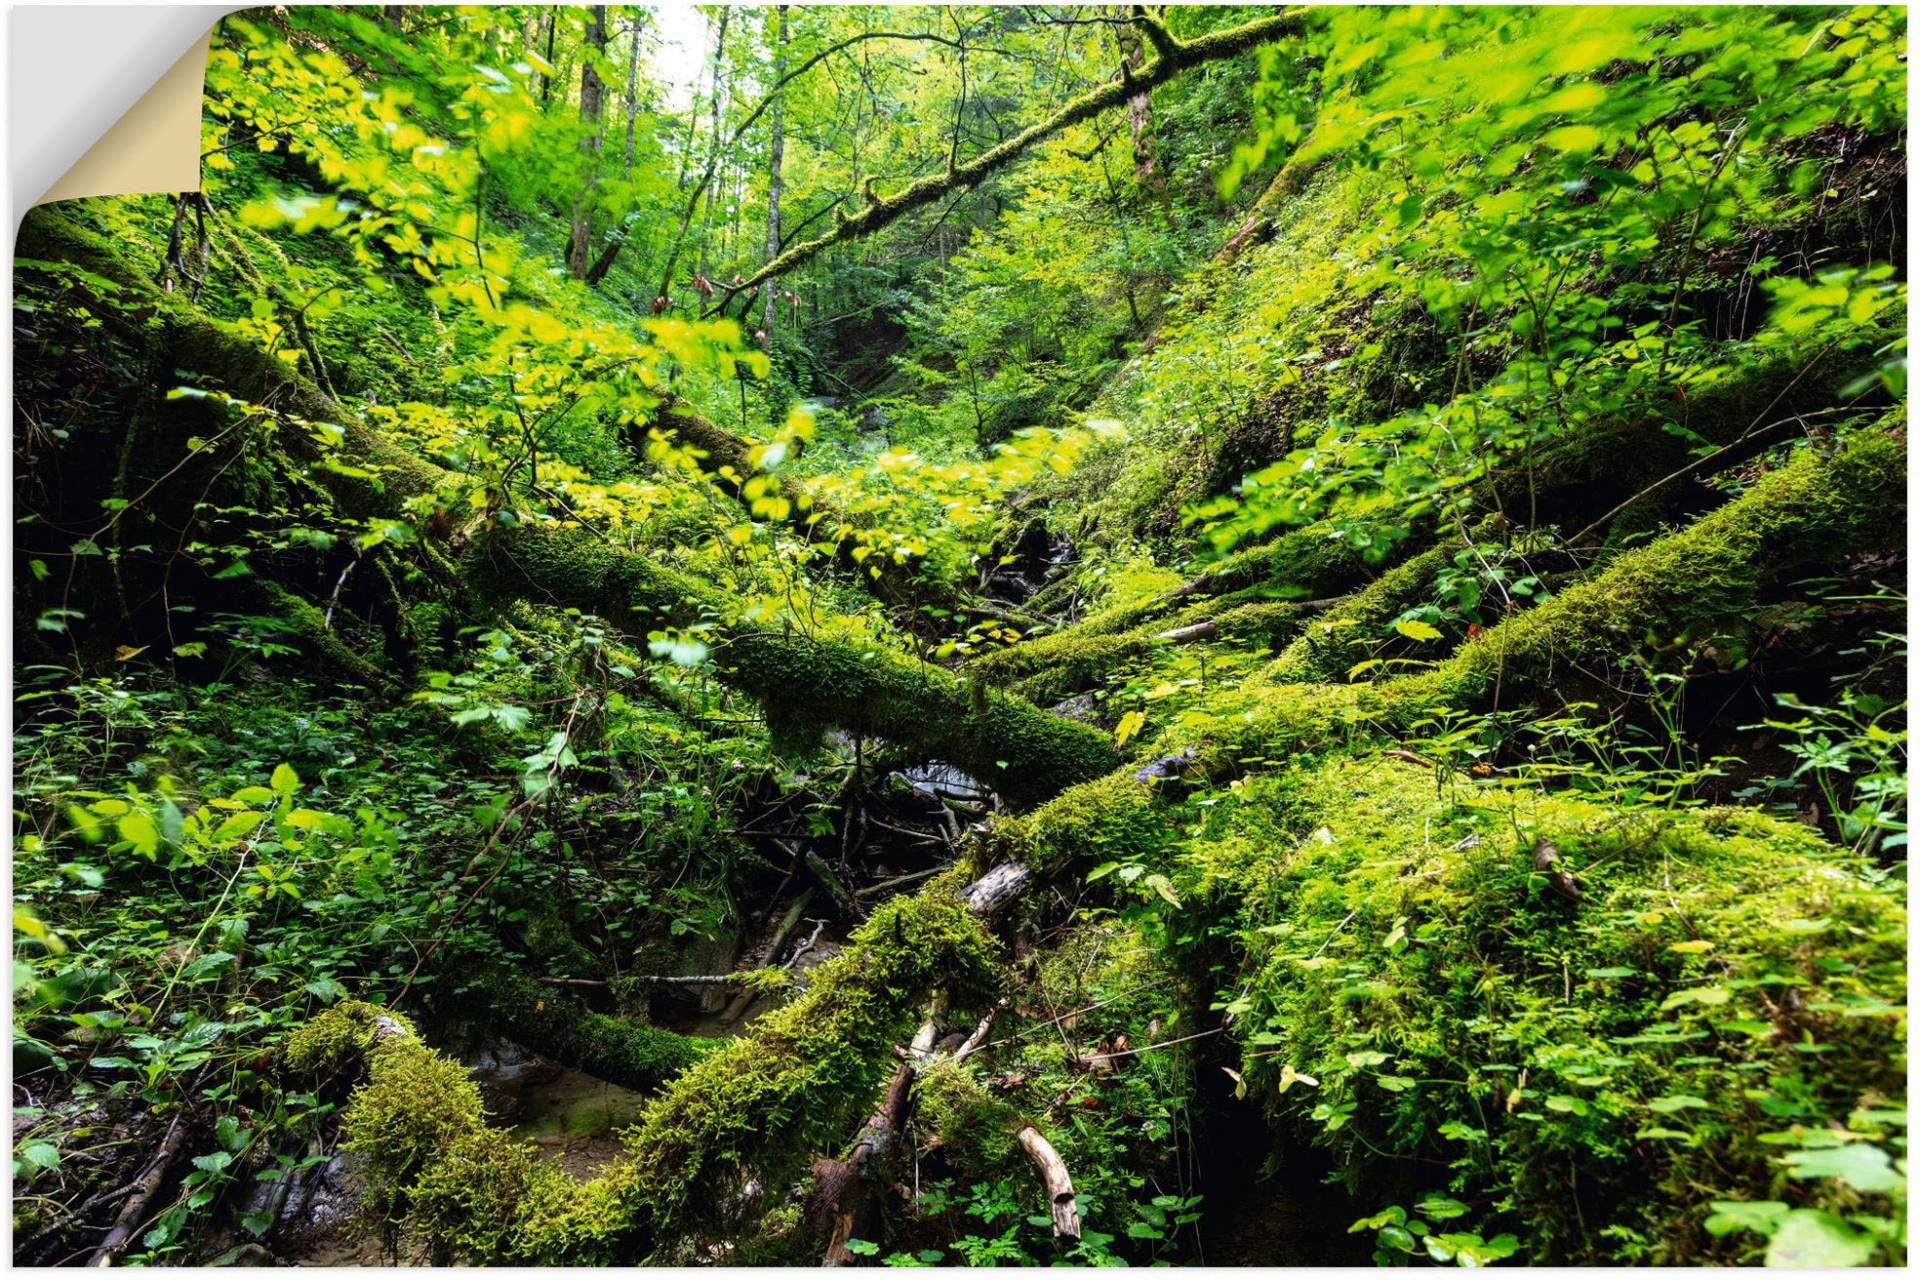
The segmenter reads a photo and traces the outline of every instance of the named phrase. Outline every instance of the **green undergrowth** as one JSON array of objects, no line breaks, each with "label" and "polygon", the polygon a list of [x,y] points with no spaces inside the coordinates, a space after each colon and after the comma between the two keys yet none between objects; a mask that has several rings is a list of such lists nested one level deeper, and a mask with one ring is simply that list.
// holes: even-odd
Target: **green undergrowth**
[{"label": "green undergrowth", "polygon": [[[1182,895],[1204,903],[1237,956],[1216,977],[1240,1053],[1244,1089],[1291,1140],[1328,1148],[1341,1181],[1383,1206],[1364,1228],[1378,1233],[1382,1256],[1519,1257],[1534,1263],[1725,1263],[1770,1254],[1780,1262],[1811,1237],[1828,1241],[1825,1263],[1901,1257],[1905,1185],[1905,883],[1899,875],[1840,852],[1805,827],[1737,809],[1623,811],[1559,793],[1439,781],[1431,769],[1376,757],[1339,757],[1236,782],[1194,828],[1174,879]],[[1553,891],[1535,858],[1546,847],[1579,882],[1578,902]]]}]

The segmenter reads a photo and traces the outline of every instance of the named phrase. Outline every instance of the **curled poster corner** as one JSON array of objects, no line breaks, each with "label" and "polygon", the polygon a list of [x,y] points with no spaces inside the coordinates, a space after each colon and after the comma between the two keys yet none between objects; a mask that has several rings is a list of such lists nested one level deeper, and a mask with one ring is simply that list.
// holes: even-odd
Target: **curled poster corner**
[{"label": "curled poster corner", "polygon": [[[199,185],[200,122],[205,65],[213,27],[232,6],[159,6],[19,7],[10,15],[13,110],[11,194],[15,222],[33,205],[88,196],[195,190]],[[84,104],[49,117],[45,102]]]}]

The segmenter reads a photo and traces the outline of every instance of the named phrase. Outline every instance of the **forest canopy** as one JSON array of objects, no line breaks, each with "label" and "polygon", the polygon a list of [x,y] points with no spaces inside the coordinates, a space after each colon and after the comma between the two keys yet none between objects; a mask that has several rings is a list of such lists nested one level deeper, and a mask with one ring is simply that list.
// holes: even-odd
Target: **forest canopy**
[{"label": "forest canopy", "polygon": [[65,201],[31,211],[14,249],[13,1223],[16,1264],[1903,1265],[1906,1259],[1906,13],[1895,7],[794,6],[283,6],[223,17],[206,63],[199,190]]}]

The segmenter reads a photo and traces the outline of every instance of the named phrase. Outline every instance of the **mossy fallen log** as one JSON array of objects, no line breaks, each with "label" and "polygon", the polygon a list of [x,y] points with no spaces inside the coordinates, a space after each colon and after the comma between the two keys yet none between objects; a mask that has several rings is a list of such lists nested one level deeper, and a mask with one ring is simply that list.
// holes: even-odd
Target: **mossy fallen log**
[{"label": "mossy fallen log", "polygon": [[[471,1261],[591,1264],[634,1263],[682,1241],[716,1240],[738,1226],[759,1188],[782,1187],[804,1170],[811,1154],[834,1144],[892,1070],[887,1049],[906,1034],[935,986],[983,1004],[999,982],[999,949],[959,898],[957,877],[951,873],[920,894],[885,902],[838,957],[814,970],[806,992],[673,1080],[626,1135],[628,1156],[595,1180],[580,1182],[536,1158],[531,1146],[485,1124],[477,1090],[457,1063],[423,1045],[402,1020],[368,1005],[342,1004],[295,1034],[286,1053],[289,1069],[312,1074],[329,1074],[365,1062],[368,1075],[350,1099],[346,1128],[349,1145],[365,1153],[379,1185],[445,1255]],[[381,1022],[398,1030],[376,1035]]]},{"label": "mossy fallen log", "polygon": [[1393,567],[1364,588],[1331,607],[1303,627],[1299,634],[1257,678],[1259,683],[1284,684],[1320,681],[1346,682],[1354,665],[1367,659],[1393,621],[1410,608],[1426,602],[1430,598],[1436,573],[1452,562],[1462,544],[1451,538]]},{"label": "mossy fallen log", "polygon": [[1298,634],[1329,602],[1247,599],[1253,592],[1200,600],[1168,618],[1142,623],[1120,633],[1090,634],[1083,628],[1072,628],[987,653],[968,665],[967,675],[992,682],[1037,705],[1049,705],[1098,687],[1113,675],[1167,647],[1201,641],[1227,641],[1252,647],[1273,647]]},{"label": "mossy fallen log", "polygon": [[[445,1000],[446,1007],[476,1019],[502,1035],[557,1062],[622,1087],[642,1092],[654,1090],[718,1048],[723,1041],[684,1035],[634,1020],[596,1012],[559,990],[504,965],[479,965],[479,978]],[[450,968],[455,972],[475,972],[471,964],[457,957]]]},{"label": "mossy fallen log", "polygon": [[1616,557],[1602,573],[1472,639],[1430,677],[1435,696],[1458,705],[1507,704],[1611,683],[1623,656],[1644,648],[1645,637],[1665,649],[1678,637],[1751,645],[1757,608],[1767,592],[1785,590],[1798,570],[1870,549],[1899,546],[1904,541],[1906,460],[1903,411],[1852,436],[1829,457],[1813,445],[1802,449],[1784,466],[1760,478],[1744,493],[1678,531]]}]

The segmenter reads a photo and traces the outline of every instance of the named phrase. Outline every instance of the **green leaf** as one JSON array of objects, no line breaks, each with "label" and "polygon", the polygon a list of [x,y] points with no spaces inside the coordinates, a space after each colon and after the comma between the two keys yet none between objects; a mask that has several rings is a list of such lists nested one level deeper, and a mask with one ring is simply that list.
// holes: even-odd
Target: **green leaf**
[{"label": "green leaf", "polygon": [[1414,1207],[1421,1213],[1430,1218],[1440,1221],[1446,1221],[1466,1215],[1469,1211],[1468,1206],[1456,1200],[1443,1197],[1429,1197],[1416,1203]]},{"label": "green leaf", "polygon": [[1887,1152],[1868,1143],[1853,1143],[1844,1146],[1800,1150],[1785,1156],[1790,1176],[1797,1179],[1828,1177],[1838,1178],[1862,1193],[1891,1192],[1905,1186],[1905,1178],[1893,1168]]},{"label": "green leaf", "polygon": [[851,1237],[844,1245],[848,1252],[861,1257],[878,1255],[880,1246],[875,1242]]},{"label": "green leaf", "polygon": [[270,787],[275,794],[284,797],[290,797],[301,787],[301,781],[295,770],[287,764],[281,763],[276,766],[270,778]]},{"label": "green leaf", "polygon": [[122,838],[130,842],[135,852],[150,860],[157,857],[160,835],[157,825],[147,812],[136,810],[125,815],[117,822],[117,831]]},{"label": "green leaf", "polygon": [[1441,639],[1443,634],[1440,630],[1425,622],[1415,619],[1404,619],[1394,623],[1394,630],[1404,637],[1419,642],[1426,642]]},{"label": "green leaf", "polygon": [[29,1141],[20,1146],[16,1152],[16,1159],[27,1167],[35,1169],[54,1169],[60,1162],[60,1156],[57,1148],[50,1143],[43,1141]]},{"label": "green leaf", "polygon": [[1751,1231],[1770,1236],[1777,1228],[1788,1211],[1788,1205],[1778,1201],[1712,1201],[1711,1208],[1715,1211],[1704,1222],[1704,1228],[1709,1234],[1719,1237],[1738,1231]]},{"label": "green leaf", "polygon": [[1605,135],[1601,129],[1587,125],[1570,125],[1552,129],[1541,137],[1542,144],[1563,152],[1590,152],[1604,141]]},{"label": "green leaf", "polygon": [[304,983],[303,990],[327,1004],[332,1004],[346,995],[347,991],[341,984],[331,977],[323,977]]},{"label": "green leaf", "polygon": [[1866,1266],[1875,1254],[1875,1243],[1872,1237],[1856,1230],[1835,1214],[1813,1209],[1796,1209],[1788,1213],[1775,1232],[1766,1255],[1766,1266],[1802,1269]]}]

